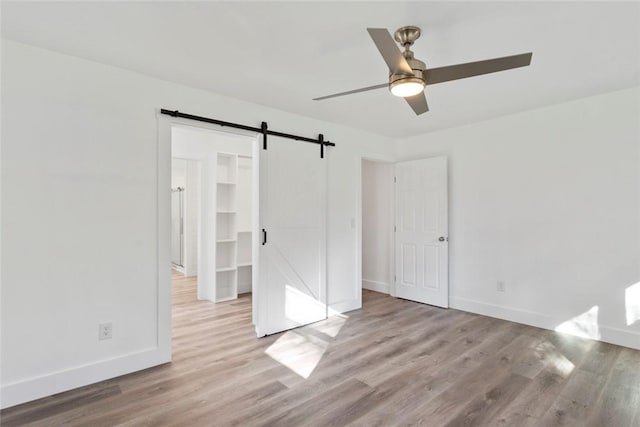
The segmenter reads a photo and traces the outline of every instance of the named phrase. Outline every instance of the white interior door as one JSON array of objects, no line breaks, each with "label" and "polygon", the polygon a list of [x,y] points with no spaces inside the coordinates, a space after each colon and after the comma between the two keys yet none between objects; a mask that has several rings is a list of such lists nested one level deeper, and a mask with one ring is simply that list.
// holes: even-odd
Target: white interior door
[{"label": "white interior door", "polygon": [[448,307],[448,203],[447,176],[447,157],[438,157],[426,159],[396,163],[396,233],[395,240],[396,262],[396,296],[415,301],[442,307]]},{"label": "white interior door", "polygon": [[317,145],[269,136],[267,150],[260,149],[260,202],[259,211],[260,231],[266,233],[260,236],[259,252],[258,307],[256,330],[259,336],[272,334],[327,318],[326,275],[326,256],[327,158],[320,159],[320,150]]}]

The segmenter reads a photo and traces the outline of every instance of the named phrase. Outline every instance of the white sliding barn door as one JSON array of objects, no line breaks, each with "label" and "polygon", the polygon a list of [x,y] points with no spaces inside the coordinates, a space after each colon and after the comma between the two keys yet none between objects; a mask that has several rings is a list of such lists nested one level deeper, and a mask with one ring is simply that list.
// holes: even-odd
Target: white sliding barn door
[{"label": "white sliding barn door", "polygon": [[313,144],[269,136],[267,150],[260,149],[260,221],[258,307],[256,330],[259,336],[272,334],[327,318],[326,268],[327,158],[320,158],[320,146]]},{"label": "white sliding barn door", "polygon": [[448,307],[448,203],[447,176],[447,157],[434,158],[396,163],[396,231],[395,240],[396,262],[396,296],[402,298],[442,307]]}]

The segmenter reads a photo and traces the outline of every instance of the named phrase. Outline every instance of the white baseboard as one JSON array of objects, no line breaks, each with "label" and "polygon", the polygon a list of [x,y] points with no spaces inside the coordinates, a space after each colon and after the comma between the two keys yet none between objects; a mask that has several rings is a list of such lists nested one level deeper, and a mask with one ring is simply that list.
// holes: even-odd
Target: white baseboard
[{"label": "white baseboard", "polygon": [[252,285],[250,284],[244,283],[242,284],[238,284],[237,289],[237,293],[240,294],[248,293],[252,292]]},{"label": "white baseboard", "polygon": [[39,377],[27,379],[4,385],[0,388],[0,408],[2,409],[55,394],[91,384],[133,372],[166,363],[171,361],[171,353],[158,348],[154,348],[121,356],[44,375]]},{"label": "white baseboard", "polygon": [[192,266],[185,266],[183,270],[185,277],[192,277],[197,276],[197,265],[196,267]]},{"label": "white baseboard", "polygon": [[[556,327],[566,321],[566,318],[558,318],[539,313],[506,307],[459,297],[451,297],[450,304],[451,308],[515,322],[550,330],[555,330]],[[599,340],[605,342],[640,350],[640,333],[602,325],[598,325],[599,331],[601,336]]]},{"label": "white baseboard", "polygon": [[387,283],[376,281],[364,279],[362,281],[362,288],[382,293],[389,294],[390,292],[390,285]]},{"label": "white baseboard", "polygon": [[344,313],[362,308],[357,299],[353,300],[348,300],[336,303],[330,304],[328,308],[329,316]]}]

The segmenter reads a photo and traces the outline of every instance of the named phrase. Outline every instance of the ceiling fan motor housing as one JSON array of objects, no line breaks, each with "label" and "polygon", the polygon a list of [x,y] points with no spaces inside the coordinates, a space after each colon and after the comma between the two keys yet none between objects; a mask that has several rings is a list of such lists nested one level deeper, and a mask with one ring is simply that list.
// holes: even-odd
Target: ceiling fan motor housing
[{"label": "ceiling fan motor housing", "polygon": [[413,53],[409,51],[407,52],[411,53],[410,58],[406,58],[407,54],[405,57],[407,61],[413,72],[414,73],[409,75],[402,73],[391,73],[389,77],[389,83],[390,85],[401,80],[408,82],[413,82],[425,84],[423,77],[423,72],[426,68],[426,64],[418,59],[413,58]]}]

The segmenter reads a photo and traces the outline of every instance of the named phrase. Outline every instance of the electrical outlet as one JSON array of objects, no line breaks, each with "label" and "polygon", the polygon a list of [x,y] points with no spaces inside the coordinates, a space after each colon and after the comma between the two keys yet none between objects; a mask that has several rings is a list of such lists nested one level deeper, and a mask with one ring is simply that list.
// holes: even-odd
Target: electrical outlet
[{"label": "electrical outlet", "polygon": [[506,286],[504,281],[500,280],[498,280],[497,283],[497,291],[500,292],[506,292]]},{"label": "electrical outlet", "polygon": [[103,324],[99,324],[99,337],[98,335],[99,340],[104,340],[111,339],[112,337],[112,323],[101,323]]}]

